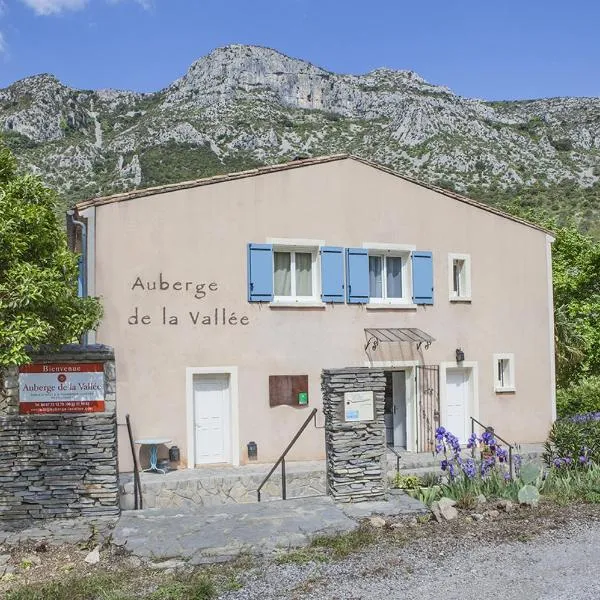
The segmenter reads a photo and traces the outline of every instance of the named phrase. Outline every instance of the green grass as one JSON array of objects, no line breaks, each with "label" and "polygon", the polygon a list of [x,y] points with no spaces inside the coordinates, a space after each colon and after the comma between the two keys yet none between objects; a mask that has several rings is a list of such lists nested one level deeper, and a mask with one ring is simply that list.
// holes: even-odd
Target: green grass
[{"label": "green grass", "polygon": [[149,596],[149,600],[210,600],[218,596],[217,588],[213,580],[205,574],[195,574],[185,577],[181,577],[177,579],[160,585],[158,589],[151,595]]},{"label": "green grass", "polygon": [[337,559],[343,558],[360,551],[373,544],[377,538],[375,531],[367,527],[359,527],[358,529],[344,534],[318,536],[311,542],[310,547],[314,549],[322,549],[328,553],[332,558]]},{"label": "green grass", "polygon": [[42,583],[18,584],[3,596],[2,600],[211,600],[226,592],[243,589],[239,578],[241,573],[252,566],[251,562],[242,558],[232,564],[216,565],[190,571],[181,571],[169,574],[154,570],[138,569],[122,569],[111,571],[102,571],[86,575],[77,575],[73,572],[62,578]]},{"label": "green grass", "polygon": [[277,564],[307,564],[311,562],[322,563],[331,560],[339,560],[365,549],[372,545],[377,540],[377,533],[371,528],[364,525],[355,530],[342,534],[321,535],[313,539],[308,546],[283,553],[276,558]]},{"label": "green grass", "polygon": [[5,600],[127,600],[135,596],[126,595],[130,581],[129,574],[125,571],[117,573],[103,573],[80,577],[72,576],[65,579],[44,583],[24,585],[6,593]]}]

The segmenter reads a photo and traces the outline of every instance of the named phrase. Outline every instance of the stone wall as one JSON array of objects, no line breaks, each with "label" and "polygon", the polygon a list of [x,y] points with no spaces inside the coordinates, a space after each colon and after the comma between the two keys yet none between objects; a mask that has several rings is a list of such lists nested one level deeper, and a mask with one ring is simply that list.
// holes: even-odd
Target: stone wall
[{"label": "stone wall", "polygon": [[32,355],[33,363],[103,362],[104,366],[105,412],[85,414],[53,414],[49,415],[19,414],[19,385],[17,368],[6,369],[0,373],[0,522],[5,526],[10,522],[17,524],[34,519],[89,516],[111,516],[119,514],[117,463],[116,392],[114,356],[112,349],[104,346],[67,346],[57,351]]},{"label": "stone wall", "polygon": [[[325,370],[322,375],[323,409],[325,417],[325,428],[327,475],[327,490],[337,501],[350,502],[385,499],[387,490],[384,412],[386,380],[383,370],[365,368]],[[345,422],[344,393],[349,392],[362,392],[369,391],[374,392],[374,420],[364,422]]]}]

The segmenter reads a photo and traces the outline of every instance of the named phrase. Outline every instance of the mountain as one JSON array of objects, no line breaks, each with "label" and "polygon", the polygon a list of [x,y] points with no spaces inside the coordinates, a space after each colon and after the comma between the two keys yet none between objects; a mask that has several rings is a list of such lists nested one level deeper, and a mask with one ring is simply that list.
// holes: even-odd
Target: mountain
[{"label": "mountain", "polygon": [[28,77],[0,90],[0,132],[23,166],[41,175],[70,204],[82,198],[286,161],[295,156],[352,153],[391,167],[403,173],[497,203],[518,194],[525,198],[543,198],[556,213],[567,213],[591,226],[600,212],[600,98],[560,98],[499,102],[460,97],[446,87],[430,84],[414,72],[381,68],[363,75],[340,75],[263,47],[234,45],[217,49],[193,64],[185,75],[161,91],[145,94],[125,91],[72,89],[48,74]]}]

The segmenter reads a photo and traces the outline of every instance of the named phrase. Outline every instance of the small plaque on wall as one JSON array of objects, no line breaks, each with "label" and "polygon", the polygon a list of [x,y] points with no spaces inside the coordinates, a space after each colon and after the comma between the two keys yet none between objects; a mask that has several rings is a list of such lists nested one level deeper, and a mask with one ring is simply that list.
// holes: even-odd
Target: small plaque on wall
[{"label": "small plaque on wall", "polygon": [[360,392],[346,392],[344,395],[345,421],[348,422],[355,422],[370,421],[374,420],[374,391],[362,391]]},{"label": "small plaque on wall", "polygon": [[297,407],[308,405],[308,375],[280,375],[276,376],[269,376],[269,403],[271,407],[284,405]]}]

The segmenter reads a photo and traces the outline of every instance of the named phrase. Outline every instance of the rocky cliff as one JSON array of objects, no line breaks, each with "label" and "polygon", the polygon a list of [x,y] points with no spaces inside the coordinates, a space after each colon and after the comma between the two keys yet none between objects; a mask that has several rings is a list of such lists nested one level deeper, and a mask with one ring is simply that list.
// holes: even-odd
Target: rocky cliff
[{"label": "rocky cliff", "polygon": [[185,75],[163,90],[149,94],[109,90],[77,90],[64,85],[51,75],[37,75],[23,79],[0,91],[0,129],[7,144],[15,151],[22,165],[38,173],[70,202],[85,197],[235,170],[259,164],[279,162],[300,155],[318,155],[345,152],[354,153],[425,180],[462,190],[553,185],[568,180],[579,187],[595,186],[600,174],[600,98],[560,98],[506,102],[490,102],[460,97],[447,88],[430,84],[414,72],[379,69],[363,75],[339,75],[266,48],[236,45],[215,50],[193,64]]}]

